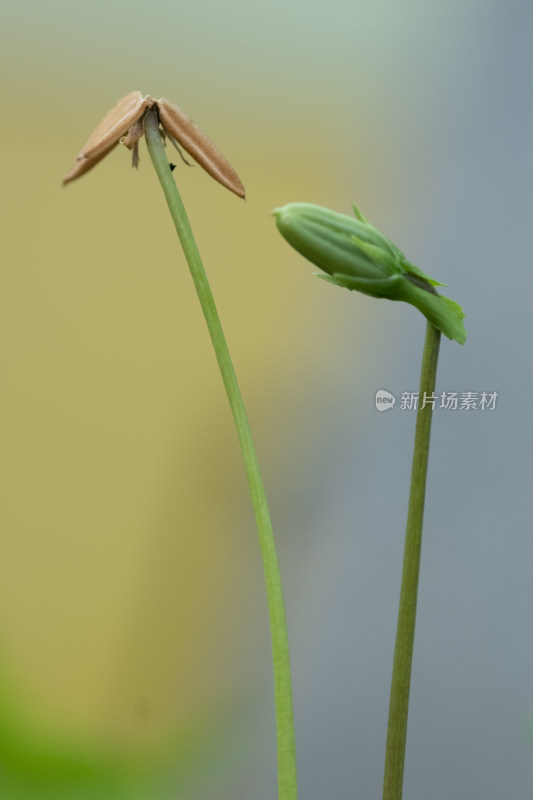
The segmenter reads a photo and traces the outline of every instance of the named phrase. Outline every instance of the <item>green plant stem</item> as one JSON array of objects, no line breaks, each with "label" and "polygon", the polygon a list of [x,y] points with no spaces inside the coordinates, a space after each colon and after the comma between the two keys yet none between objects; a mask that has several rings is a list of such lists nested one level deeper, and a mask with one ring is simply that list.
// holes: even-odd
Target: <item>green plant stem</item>
[{"label": "green plant stem", "polygon": [[383,800],[401,800],[405,757],[409,696],[415,629],[425,494],[433,405],[429,402],[424,406],[424,397],[429,398],[434,394],[441,333],[428,321],[423,354],[409,502],[405,541],[403,569],[391,687],[384,778]]},{"label": "green plant stem", "polygon": [[265,577],[272,643],[277,731],[278,784],[278,800],[297,800],[297,779],[291,677],[287,630],[280,572],[267,500],[246,412],[214,300],[191,228],[165,153],[154,114],[151,110],[145,115],[144,126],[148,150],[160,182],[188,264],[207,325],[235,423],[246,470],[257,527]]}]

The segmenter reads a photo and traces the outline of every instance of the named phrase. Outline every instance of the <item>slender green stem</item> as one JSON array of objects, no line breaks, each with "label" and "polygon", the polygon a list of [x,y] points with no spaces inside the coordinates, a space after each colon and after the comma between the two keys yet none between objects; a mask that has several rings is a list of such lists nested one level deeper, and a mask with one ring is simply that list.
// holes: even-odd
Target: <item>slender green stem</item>
[{"label": "slender green stem", "polygon": [[297,781],[291,676],[287,630],[280,572],[266,496],[250,429],[240,391],[210,287],[187,216],[167,160],[154,114],[150,110],[143,119],[149,153],[159,179],[189,267],[208,328],[235,423],[246,470],[257,527],[265,577],[270,623],[273,657],[277,734],[278,780],[278,800],[297,800]]},{"label": "slender green stem", "polygon": [[403,569],[390,699],[388,730],[386,749],[383,800],[401,800],[405,757],[409,697],[415,628],[426,481],[433,406],[431,402],[424,403],[424,398],[431,398],[434,394],[441,333],[428,321],[422,363],[419,398],[405,543]]}]

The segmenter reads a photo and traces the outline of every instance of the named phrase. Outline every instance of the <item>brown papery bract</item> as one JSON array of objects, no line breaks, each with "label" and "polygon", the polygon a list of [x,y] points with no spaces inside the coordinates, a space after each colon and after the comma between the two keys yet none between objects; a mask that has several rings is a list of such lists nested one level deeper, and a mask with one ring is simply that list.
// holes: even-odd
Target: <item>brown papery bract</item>
[{"label": "brown papery bract", "polygon": [[162,139],[167,135],[176,146],[181,145],[211,177],[241,198],[245,198],[245,190],[240,178],[224,156],[208,138],[184,112],[165,98],[155,99],[149,95],[143,96],[139,90],[127,94],[104,116],[80,152],[75,163],[63,180],[64,185],[86,173],[102,159],[120,142],[133,150],[133,165],[138,166],[137,144],[143,133],[140,122],[148,109],[155,109],[160,123]]}]

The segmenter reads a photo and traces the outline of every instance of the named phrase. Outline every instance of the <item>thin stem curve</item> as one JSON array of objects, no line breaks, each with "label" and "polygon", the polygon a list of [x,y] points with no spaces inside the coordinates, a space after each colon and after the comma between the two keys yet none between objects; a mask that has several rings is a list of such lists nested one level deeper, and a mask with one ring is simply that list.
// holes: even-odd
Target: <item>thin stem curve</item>
[{"label": "thin stem curve", "polygon": [[157,119],[152,111],[147,111],[144,118],[144,128],[149,153],[161,185],[188,264],[209,332],[233,416],[242,453],[256,521],[264,571],[270,622],[274,675],[277,735],[278,781],[278,800],[297,800],[297,780],[291,675],[287,629],[281,579],[272,526],[263,482],[243,401],[212,293],[184,207],[166,157],[158,127]]},{"label": "thin stem curve", "polygon": [[431,398],[434,394],[441,333],[428,321],[422,362],[419,397],[405,542],[403,569],[391,687],[384,777],[383,800],[398,800],[402,798],[410,685],[414,643],[425,495],[433,407],[431,402],[424,404],[424,398]]}]

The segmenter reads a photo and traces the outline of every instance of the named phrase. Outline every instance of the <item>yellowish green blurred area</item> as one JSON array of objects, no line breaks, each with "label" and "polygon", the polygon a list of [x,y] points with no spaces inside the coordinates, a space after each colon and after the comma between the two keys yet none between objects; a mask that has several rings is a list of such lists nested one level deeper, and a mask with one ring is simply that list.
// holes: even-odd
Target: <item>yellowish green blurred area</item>
[{"label": "yellowish green blurred area", "polygon": [[[13,713],[23,709],[36,736],[65,735],[65,730],[137,759],[149,756],[199,715],[218,718],[229,696],[248,684],[251,692],[257,660],[247,641],[257,625],[268,636],[255,531],[234,432],[218,372],[188,272],[144,147],[139,173],[131,169],[128,151],[116,151],[83,180],[63,190],[59,183],[88,133],[122,90],[100,81],[98,101],[82,93],[71,93],[71,102],[21,108],[4,147],[3,186],[2,437],[3,495],[0,582],[0,639]],[[256,157],[257,140],[222,115],[218,119],[221,143],[250,186],[248,203],[239,202],[201,172],[178,163],[177,175],[212,284],[255,426],[284,432],[277,385],[284,371],[304,371],[308,354],[306,325],[293,325],[288,294],[297,290],[298,276],[281,274],[282,248],[268,214],[288,182],[280,152],[279,180],[273,180],[266,160]],[[319,145],[313,136],[299,153],[302,162],[317,163]],[[209,128],[209,94],[197,102]],[[262,455],[268,464],[270,434],[262,433]]]},{"label": "yellowish green blurred area", "polygon": [[[318,118],[303,135],[295,114],[289,127],[272,119],[281,110],[249,106],[228,78],[242,71],[221,46],[203,43],[200,19],[188,20],[184,8],[167,7],[164,26],[141,5],[78,7],[54,4],[32,5],[33,21],[12,7],[13,38],[8,45],[17,67],[4,89],[2,168],[2,557],[0,561],[0,636],[4,705],[0,728],[0,766],[8,793],[44,797],[142,797],[171,765],[174,774],[218,772],[209,759],[227,747],[237,725],[233,712],[254,695],[261,655],[269,658],[267,621],[255,529],[231,418],[190,277],[143,143],[140,170],[132,170],[130,154],[121,146],[81,180],[63,189],[60,182],[96,123],[121,95],[133,89],[168,96],[196,120],[237,168],[248,190],[245,204],[224,191],[199,168],[184,166],[175,152],[169,154],[213,288],[265,465],[272,466],[284,429],[282,405],[291,401],[290,381],[305,381],[307,359],[321,345],[312,332],[314,314],[325,326],[327,313],[316,305],[320,287],[285,265],[292,259],[277,236],[269,210],[298,191],[302,197],[328,195],[335,158],[328,145],[328,122]],[[291,299],[303,285],[307,300],[296,314]],[[253,87],[253,63],[243,64],[241,80]],[[274,493],[283,476],[272,468],[266,478]],[[179,52],[186,39],[189,55]]]},{"label": "yellowish green blurred area", "polygon": [[[208,658],[234,630],[248,576],[230,573],[242,547],[254,554],[253,520],[244,510],[244,525],[233,522],[232,503],[248,504],[235,437],[217,369],[185,263],[145,153],[138,173],[131,169],[129,152],[118,150],[83,180],[63,190],[58,184],[78,145],[73,144],[63,160],[56,152],[56,139],[76,141],[74,126],[50,115],[46,138],[11,145],[7,170],[9,217],[4,349],[6,505],[9,554],[1,584],[6,611],[4,634],[24,662],[23,670],[45,693],[54,686],[61,688],[53,709],[80,716],[89,724],[101,719],[103,703],[112,728],[135,729],[136,705],[148,706],[149,729],[179,709],[189,713],[195,695],[188,690],[170,713],[167,693],[179,670],[192,670],[204,696],[203,672],[219,681],[222,671],[234,669],[221,653],[216,662]],[[284,330],[292,330],[289,305],[280,296],[275,250],[281,251],[267,214],[276,197],[264,199],[262,213],[221,191],[198,167],[191,169],[178,167],[193,222],[243,382],[260,423],[276,422],[267,400],[281,367],[279,352]],[[27,196],[27,180],[20,182],[19,163],[30,165],[26,176],[38,189]],[[294,274],[284,283],[282,295],[299,279]],[[247,151],[238,139],[232,143],[237,153]],[[304,331],[295,332],[303,352]],[[270,249],[256,246],[269,237]],[[252,173],[261,182],[261,165]]]}]

